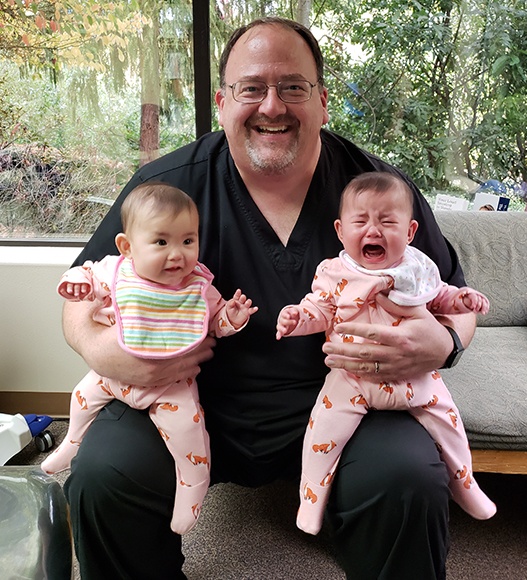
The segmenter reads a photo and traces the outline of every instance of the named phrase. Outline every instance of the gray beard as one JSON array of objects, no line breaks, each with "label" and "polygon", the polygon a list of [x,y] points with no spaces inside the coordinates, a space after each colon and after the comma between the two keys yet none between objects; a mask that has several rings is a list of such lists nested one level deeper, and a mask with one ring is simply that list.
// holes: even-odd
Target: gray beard
[{"label": "gray beard", "polygon": [[247,139],[246,146],[247,154],[251,162],[253,169],[263,174],[270,175],[278,175],[283,173],[295,163],[298,150],[298,145],[296,144],[290,149],[286,151],[277,151],[275,155],[262,155],[259,149],[253,147],[252,143]]}]

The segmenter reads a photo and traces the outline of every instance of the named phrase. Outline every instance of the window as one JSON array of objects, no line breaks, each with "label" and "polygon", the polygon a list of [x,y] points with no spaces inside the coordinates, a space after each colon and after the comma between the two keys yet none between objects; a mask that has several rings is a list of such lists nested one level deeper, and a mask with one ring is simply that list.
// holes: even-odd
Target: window
[{"label": "window", "polygon": [[[509,198],[509,209],[523,209],[527,192],[527,35],[527,7],[516,0],[477,2],[403,2],[392,0],[315,0],[311,2],[238,0],[210,2],[204,30],[196,35],[196,19],[204,18],[207,3],[187,0],[168,0],[96,2],[89,0],[4,1],[0,21],[0,238],[88,237],[137,166],[195,138],[199,115],[213,111],[212,94],[217,85],[217,61],[226,39],[235,27],[256,17],[275,14],[291,18],[310,5],[309,23],[323,50],[326,61],[325,82],[330,92],[330,128],[391,162],[411,175],[432,203],[439,192],[472,202],[477,188]],[[210,56],[210,65],[195,67],[194,59]],[[208,79],[201,85],[195,70]],[[212,112],[211,127],[218,128]]]}]

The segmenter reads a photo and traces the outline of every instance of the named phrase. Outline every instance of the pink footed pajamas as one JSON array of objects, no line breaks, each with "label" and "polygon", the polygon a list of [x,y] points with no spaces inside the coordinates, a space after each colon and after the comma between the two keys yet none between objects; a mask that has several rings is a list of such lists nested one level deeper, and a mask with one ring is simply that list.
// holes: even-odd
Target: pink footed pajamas
[{"label": "pink footed pajamas", "polygon": [[[470,450],[460,415],[438,371],[396,382],[371,382],[340,369],[332,369],[327,376],[323,387],[314,406],[304,440],[302,474],[300,488],[300,506],[297,519],[297,526],[310,534],[317,534],[321,527],[333,477],[343,448],[358,426],[363,416],[369,409],[390,410],[406,410],[419,421],[434,439],[448,470],[453,498],[464,510],[477,519],[486,519],[494,515],[497,508],[478,486],[473,477]],[[400,264],[386,270],[371,271],[360,267],[343,251],[338,258],[326,260],[319,265],[312,286],[312,291],[295,307],[300,317],[297,327],[287,336],[296,336],[326,331],[328,340],[337,342],[363,340],[357,337],[339,335],[332,329],[336,323],[350,320],[391,325],[398,325],[401,321],[382,309],[376,301],[376,295],[381,292],[400,305],[416,306],[425,303],[433,313],[460,313],[469,311],[463,300],[479,293],[469,288],[458,288],[441,283],[436,265],[423,253],[409,246]]]},{"label": "pink footed pajamas", "polygon": [[[152,283],[136,276],[131,260],[117,256],[108,256],[99,262],[86,262],[83,266],[70,269],[62,277],[59,288],[66,282],[87,283],[92,291],[86,299],[101,301],[101,306],[94,315],[95,321],[110,326],[117,323],[119,342],[126,351],[143,358],[167,358],[186,353],[198,344],[210,333],[219,338],[237,332],[229,322],[225,312],[225,301],[211,283],[213,276],[201,263],[196,266],[189,282],[184,288],[174,288]],[[175,461],[177,488],[171,527],[173,531],[181,534],[190,530],[196,523],[210,480],[210,458],[209,439],[198,397],[197,385],[194,377],[165,386],[150,388],[124,384],[90,371],[74,389],[71,400],[69,429],[63,443],[42,463],[42,469],[50,474],[68,468],[88,428],[98,413],[109,401],[116,398],[137,409],[149,409],[149,414]]]}]

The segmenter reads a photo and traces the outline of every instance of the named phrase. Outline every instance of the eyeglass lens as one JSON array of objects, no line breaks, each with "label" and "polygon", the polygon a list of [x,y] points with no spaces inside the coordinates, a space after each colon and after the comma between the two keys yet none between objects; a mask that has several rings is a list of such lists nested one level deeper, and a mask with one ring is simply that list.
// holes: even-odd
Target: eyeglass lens
[{"label": "eyeglass lens", "polygon": [[234,99],[240,102],[254,103],[263,101],[267,95],[269,87],[276,87],[279,98],[285,102],[303,102],[310,99],[312,91],[312,84],[308,81],[296,80],[294,81],[281,81],[274,85],[267,85],[266,83],[258,81],[243,81],[237,82],[232,85]]}]

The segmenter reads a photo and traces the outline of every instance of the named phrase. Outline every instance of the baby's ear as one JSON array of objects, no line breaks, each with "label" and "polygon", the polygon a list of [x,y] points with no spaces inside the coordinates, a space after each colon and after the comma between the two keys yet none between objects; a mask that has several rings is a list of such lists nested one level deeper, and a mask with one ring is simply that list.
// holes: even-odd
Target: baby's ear
[{"label": "baby's ear", "polygon": [[129,257],[131,252],[130,247],[130,243],[126,235],[122,232],[116,235],[115,242],[116,246],[122,256]]},{"label": "baby's ear", "polygon": [[409,224],[408,231],[408,235],[407,233],[408,238],[407,243],[411,243],[414,237],[417,230],[418,226],[419,225],[417,221],[412,219]]},{"label": "baby's ear", "polygon": [[336,219],[334,222],[334,227],[338,237],[341,242],[343,242],[342,227],[342,222],[340,219]]}]

